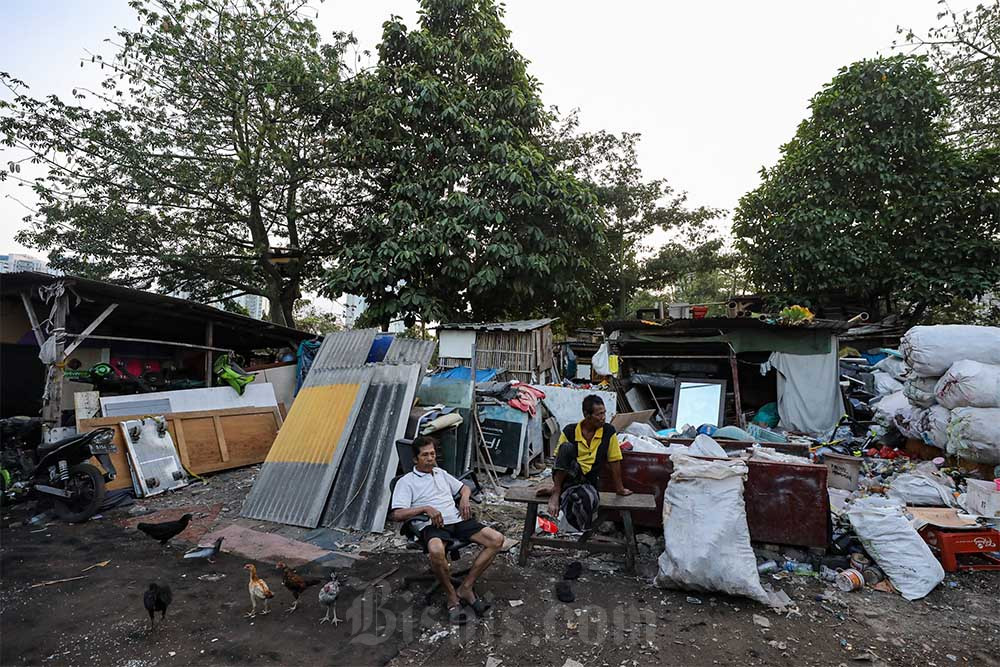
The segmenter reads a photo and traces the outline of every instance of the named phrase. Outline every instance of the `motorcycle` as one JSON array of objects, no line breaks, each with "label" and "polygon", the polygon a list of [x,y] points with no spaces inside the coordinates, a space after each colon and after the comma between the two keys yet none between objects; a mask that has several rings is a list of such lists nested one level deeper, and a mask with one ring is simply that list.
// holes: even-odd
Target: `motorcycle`
[{"label": "motorcycle", "polygon": [[[118,448],[112,444],[114,429],[103,428],[50,443],[41,443],[41,420],[37,418],[16,417],[0,420],[0,482],[3,500],[16,503],[31,497],[51,499],[58,518],[71,523],[85,521],[98,511],[106,497],[106,483],[115,479],[117,473],[110,457]],[[107,472],[106,474],[88,461],[95,456]]]}]

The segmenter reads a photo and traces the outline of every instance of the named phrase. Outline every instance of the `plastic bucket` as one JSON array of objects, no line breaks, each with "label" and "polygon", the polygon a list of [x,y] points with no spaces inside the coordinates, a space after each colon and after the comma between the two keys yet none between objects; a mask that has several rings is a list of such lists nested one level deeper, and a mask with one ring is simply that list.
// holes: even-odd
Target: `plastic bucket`
[{"label": "plastic bucket", "polygon": [[865,579],[862,573],[855,569],[851,568],[843,571],[839,573],[836,579],[836,584],[841,591],[848,592],[859,590],[865,587]]}]

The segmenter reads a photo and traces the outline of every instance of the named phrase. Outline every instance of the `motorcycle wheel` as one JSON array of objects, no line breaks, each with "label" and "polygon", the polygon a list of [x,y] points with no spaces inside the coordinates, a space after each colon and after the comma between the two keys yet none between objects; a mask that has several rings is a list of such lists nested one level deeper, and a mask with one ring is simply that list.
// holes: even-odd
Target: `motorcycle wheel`
[{"label": "motorcycle wheel", "polygon": [[70,468],[70,479],[67,485],[78,494],[72,499],[54,498],[54,510],[58,517],[66,522],[73,523],[85,521],[95,514],[104,500],[106,492],[103,474],[93,465],[86,463],[80,463]]}]

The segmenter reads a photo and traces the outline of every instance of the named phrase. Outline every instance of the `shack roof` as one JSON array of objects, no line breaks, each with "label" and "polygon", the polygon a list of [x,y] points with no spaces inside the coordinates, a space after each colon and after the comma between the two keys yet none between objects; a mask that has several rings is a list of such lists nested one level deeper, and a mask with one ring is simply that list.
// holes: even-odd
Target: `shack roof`
[{"label": "shack roof", "polygon": [[509,332],[527,332],[542,328],[555,322],[559,318],[543,318],[545,319],[522,320],[492,323],[449,323],[441,324],[436,328],[440,330],[498,331]]},{"label": "shack roof", "polygon": [[666,336],[674,335],[685,336],[704,334],[717,334],[721,331],[748,330],[777,330],[790,332],[801,331],[827,331],[835,333],[847,330],[853,326],[844,321],[834,320],[816,319],[799,324],[768,323],[754,318],[709,318],[693,319],[669,320],[659,323],[643,320],[611,320],[603,324],[606,335],[616,331],[632,331],[648,333],[654,332]]},{"label": "shack roof", "polygon": [[103,334],[205,344],[205,324],[211,322],[213,326],[213,347],[240,350],[272,348],[296,345],[299,341],[315,337],[311,333],[225,311],[211,306],[183,299],[76,276],[58,276],[34,272],[0,274],[0,295],[13,297],[25,292],[32,295],[40,320],[47,316],[47,307],[40,304],[37,288],[64,281],[81,300],[79,304],[71,293],[70,314],[66,329],[72,333],[79,332],[113,302],[120,306],[94,333]]}]

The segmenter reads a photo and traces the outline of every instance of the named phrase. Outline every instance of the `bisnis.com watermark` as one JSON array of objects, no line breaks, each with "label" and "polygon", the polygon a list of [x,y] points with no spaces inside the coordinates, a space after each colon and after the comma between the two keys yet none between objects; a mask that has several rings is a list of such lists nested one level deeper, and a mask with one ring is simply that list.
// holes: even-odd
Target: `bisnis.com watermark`
[{"label": "bisnis.com watermark", "polygon": [[345,621],[350,624],[351,643],[374,646],[390,640],[407,643],[424,638],[443,627],[449,630],[443,641],[462,643],[474,638],[480,624],[486,623],[496,644],[540,646],[551,638],[572,633],[576,641],[595,644],[610,643],[626,647],[636,647],[653,643],[656,637],[657,618],[654,611],[632,603],[616,605],[609,609],[597,605],[577,608],[558,602],[549,603],[540,618],[527,618],[522,607],[493,609],[483,618],[458,626],[449,626],[441,602],[425,605],[405,601],[407,597],[403,591],[393,591],[389,583],[384,582],[365,590],[364,594],[356,597],[346,612]]}]

